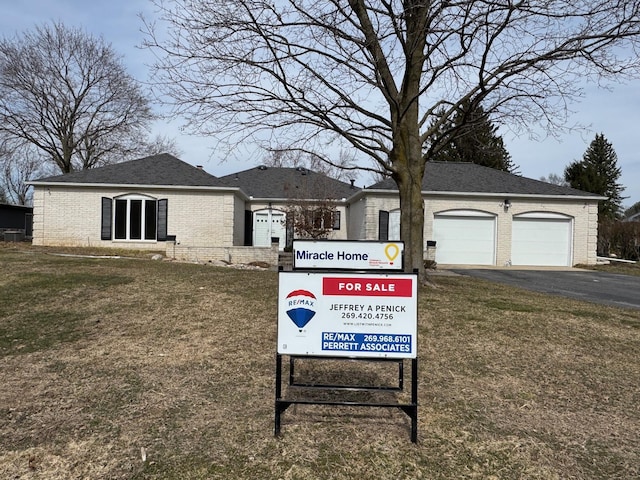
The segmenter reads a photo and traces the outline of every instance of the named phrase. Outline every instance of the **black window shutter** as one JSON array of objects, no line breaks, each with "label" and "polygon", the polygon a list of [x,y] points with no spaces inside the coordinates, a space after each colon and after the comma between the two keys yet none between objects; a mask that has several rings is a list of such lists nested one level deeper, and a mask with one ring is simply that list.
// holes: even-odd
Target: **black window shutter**
[{"label": "black window shutter", "polygon": [[388,241],[389,219],[389,212],[381,210],[379,213],[379,228],[378,241]]},{"label": "black window shutter", "polygon": [[111,230],[112,226],[112,199],[107,197],[102,197],[101,212],[101,240],[112,240],[112,234]]},{"label": "black window shutter", "polygon": [[252,246],[253,222],[253,212],[250,210],[245,210],[244,236],[244,246]]},{"label": "black window shutter", "polygon": [[158,201],[157,216],[157,241],[167,241],[167,223],[168,203],[168,199],[162,199]]}]

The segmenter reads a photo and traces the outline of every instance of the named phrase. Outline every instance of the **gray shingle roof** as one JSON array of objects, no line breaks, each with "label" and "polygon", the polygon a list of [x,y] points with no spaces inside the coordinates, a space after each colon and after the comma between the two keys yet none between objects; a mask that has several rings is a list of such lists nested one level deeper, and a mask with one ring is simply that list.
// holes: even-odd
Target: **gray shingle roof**
[{"label": "gray shingle roof", "polygon": [[274,199],[297,199],[301,198],[312,199],[335,199],[348,198],[361,189],[348,183],[343,182],[312,171],[304,168],[267,167],[261,166],[229,175],[220,178],[220,184],[229,187],[238,187],[248,195],[255,198]]},{"label": "gray shingle roof", "polygon": [[141,185],[194,186],[219,186],[218,179],[203,170],[193,166],[169,154],[164,153],[139,159],[92,169],[73,172],[68,174],[38,179],[33,183],[72,183],[95,184],[135,185]]},{"label": "gray shingle roof", "polygon": [[[427,162],[422,185],[423,192],[447,192],[497,194],[560,196],[591,196],[598,197],[598,195],[567,187],[559,186],[471,163]],[[398,190],[395,182],[390,178],[364,189]]]},{"label": "gray shingle roof", "polygon": [[[349,198],[362,189],[304,168],[257,167],[218,178],[167,153],[107,166],[39,179],[31,183],[138,185],[162,186],[238,188],[251,197],[265,199],[291,199],[295,198],[318,199],[332,198],[336,199]],[[599,197],[594,194],[567,187],[559,186],[470,163],[427,162],[422,187],[425,192],[494,194]],[[398,191],[393,179],[386,179],[361,191],[376,190]]]}]

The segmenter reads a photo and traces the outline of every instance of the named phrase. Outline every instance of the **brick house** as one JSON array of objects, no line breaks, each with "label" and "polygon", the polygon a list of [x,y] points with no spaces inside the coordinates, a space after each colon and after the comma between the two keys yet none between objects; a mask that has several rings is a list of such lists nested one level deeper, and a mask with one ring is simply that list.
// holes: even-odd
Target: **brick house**
[{"label": "brick house", "polygon": [[[335,210],[331,217],[328,238],[355,240],[399,240],[399,197],[393,180],[387,180],[363,189],[302,168],[257,167],[222,177],[213,176],[168,154],[162,154],[108,166],[34,181],[34,211],[33,242],[37,245],[95,246],[163,250],[170,257],[191,260],[221,260],[237,263],[259,260],[275,264],[279,250],[286,248],[294,235],[287,225],[287,211],[292,204],[303,202],[313,206],[330,199]],[[597,204],[601,197],[569,188],[557,186],[472,164],[428,163],[423,186],[425,205],[424,240],[436,243],[436,261],[441,264],[518,265],[571,265],[596,263]]]}]

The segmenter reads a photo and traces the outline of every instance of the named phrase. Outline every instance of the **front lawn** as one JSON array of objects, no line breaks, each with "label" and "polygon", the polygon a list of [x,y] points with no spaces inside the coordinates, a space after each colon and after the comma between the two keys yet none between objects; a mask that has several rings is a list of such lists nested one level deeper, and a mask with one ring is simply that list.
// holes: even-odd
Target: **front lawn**
[{"label": "front lawn", "polygon": [[[419,301],[419,417],[418,444],[410,443],[410,419],[399,410],[297,405],[283,413],[281,438],[273,437],[277,272],[240,270],[145,259],[60,257],[40,250],[0,246],[0,478],[42,479],[101,478],[116,479],[508,479],[627,479],[640,477],[640,312],[557,298],[459,276],[433,276],[435,287],[421,287]],[[332,374],[345,377],[358,374],[346,369]]]}]

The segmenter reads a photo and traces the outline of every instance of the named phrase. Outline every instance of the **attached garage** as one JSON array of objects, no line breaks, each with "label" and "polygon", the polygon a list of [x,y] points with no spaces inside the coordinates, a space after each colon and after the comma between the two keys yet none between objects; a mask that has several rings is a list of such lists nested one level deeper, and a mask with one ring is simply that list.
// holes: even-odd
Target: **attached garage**
[{"label": "attached garage", "polygon": [[486,212],[471,210],[455,210],[435,214],[433,228],[436,245],[436,263],[443,264],[495,265],[496,257],[496,216]]},{"label": "attached garage", "polygon": [[560,214],[541,212],[533,212],[514,216],[512,226],[512,265],[547,266],[572,266],[573,218]]}]

